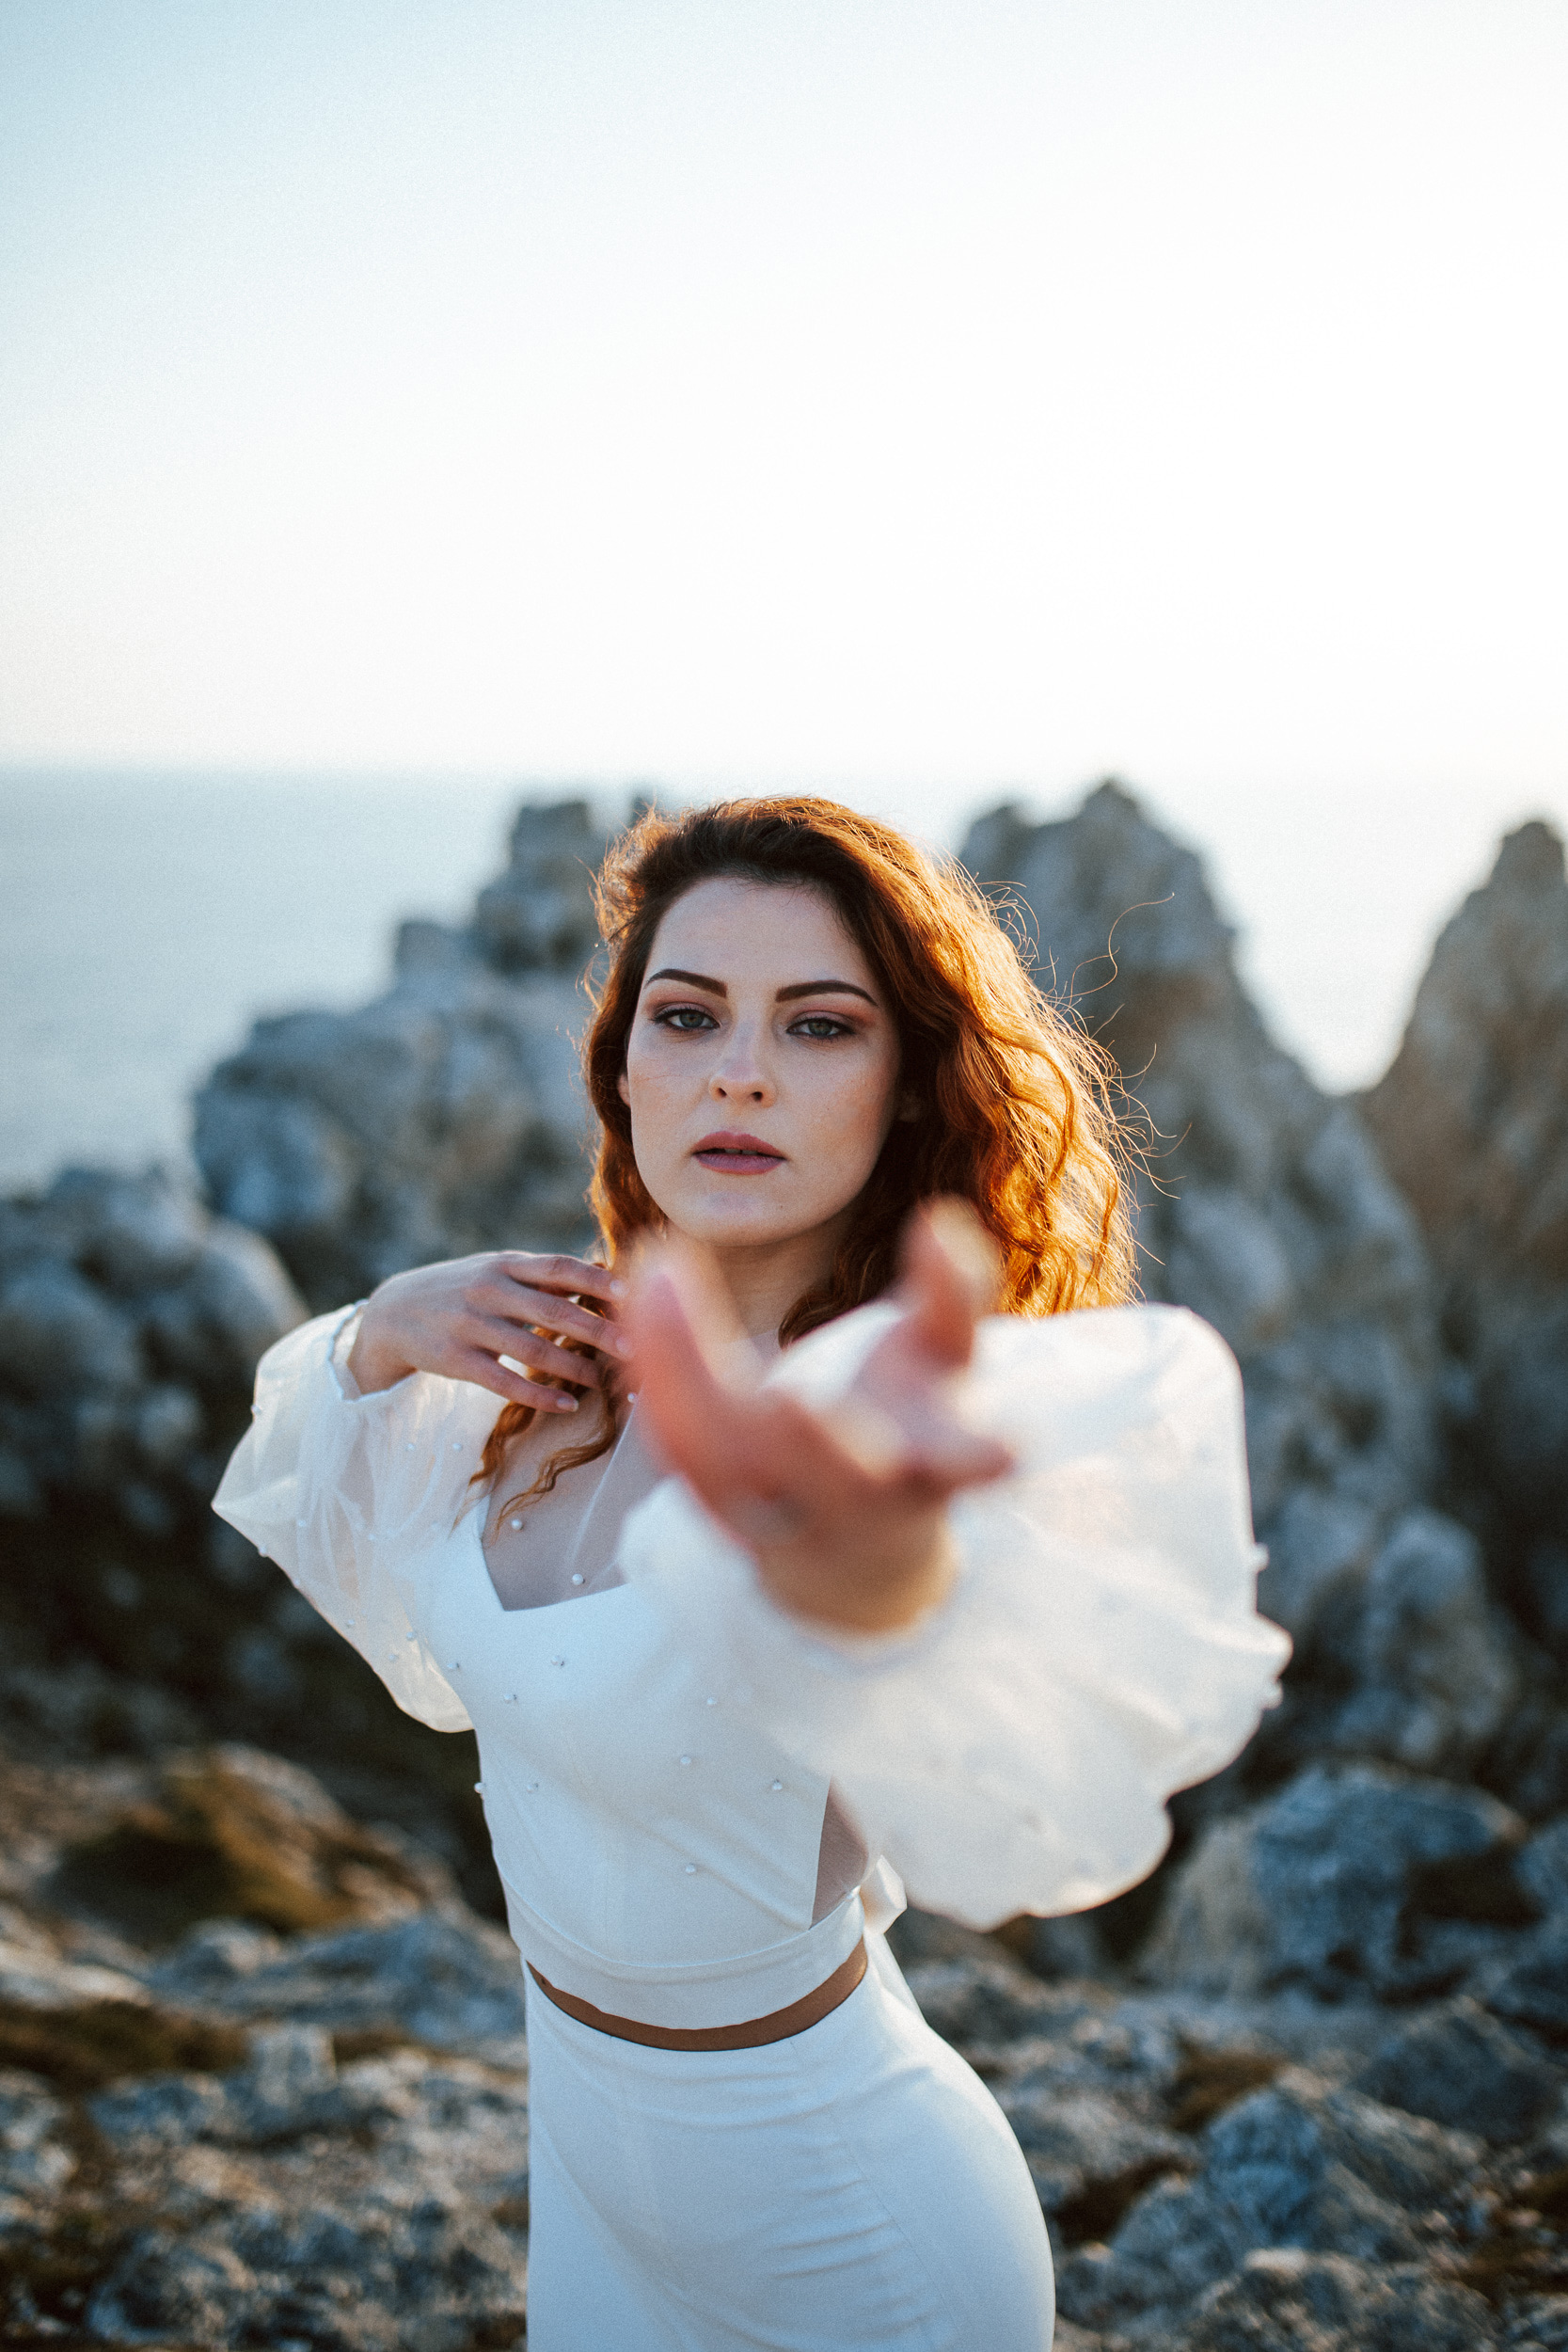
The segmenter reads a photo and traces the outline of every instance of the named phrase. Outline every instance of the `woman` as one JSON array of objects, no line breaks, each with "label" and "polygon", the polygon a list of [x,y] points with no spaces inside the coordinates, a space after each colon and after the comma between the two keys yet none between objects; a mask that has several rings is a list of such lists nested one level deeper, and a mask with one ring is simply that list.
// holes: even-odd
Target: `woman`
[{"label": "woman", "polygon": [[1180,1311],[1131,1306],[1132,1251],[1112,1123],[1094,1050],[1038,997],[979,895],[892,832],[830,803],[798,799],[643,818],[613,851],[600,883],[610,964],[585,1049],[602,1136],[594,1192],[608,1263],[501,1253],[411,1271],[280,1343],[260,1368],[255,1422],[219,1490],[218,1510],[273,1555],[420,1720],[478,1732],[487,1819],[528,1983],[531,2084],[530,2344],[540,2352],[727,2352],[743,2347],[1042,2350],[1053,2331],[1049,2247],[1024,2161],[988,2091],[920,2019],[881,1938],[904,1894],[976,1924],[1090,1904],[1142,1877],[1164,1847],[1164,1796],[1228,1759],[1267,1705],[1286,1644],[1257,1618],[1237,1374],[1217,1338]]}]

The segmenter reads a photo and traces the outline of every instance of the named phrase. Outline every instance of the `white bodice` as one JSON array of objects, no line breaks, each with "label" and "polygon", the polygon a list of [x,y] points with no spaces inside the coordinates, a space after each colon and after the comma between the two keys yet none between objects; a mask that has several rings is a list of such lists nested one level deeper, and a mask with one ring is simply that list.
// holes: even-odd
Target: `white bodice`
[{"label": "white bodice", "polygon": [[[1138,1308],[982,1326],[968,1406],[1015,1448],[1018,1473],[954,1505],[961,1571],[951,1597],[908,1635],[831,1638],[788,1618],[762,1596],[747,1557],[670,1478],[587,1546],[597,1565],[578,1598],[506,1610],[493,1586],[469,1480],[499,1405],[486,1391],[420,1375],[370,1398],[346,1394],[332,1363],[341,1316],[319,1318],[277,1343],[260,1367],[254,1424],[228,1470],[214,1507],[272,1557],[369,1661],[404,1708],[435,1727],[477,1731],[486,1814],[518,1947],[551,1981],[610,2012],[669,2026],[721,2025],[768,2013],[809,1991],[902,1902],[897,1871],[919,1900],[986,1926],[1019,1911],[1077,1909],[1136,1881],[1164,1851],[1165,1794],[1229,1760],[1269,1702],[1289,1645],[1257,1615],[1238,1375],[1216,1335],[1180,1310]],[[863,1309],[798,1344],[772,1374],[828,1414],[894,1309]],[[880,1865],[813,1925],[830,1778]],[[647,1486],[627,1469],[617,1453],[578,1473],[579,1531]]]},{"label": "white bodice", "polygon": [[702,1689],[681,1639],[640,1587],[629,1583],[543,1608],[502,1610],[481,1549],[477,1513],[434,1552],[421,1583],[422,1634],[462,1698],[480,1740],[484,1808],[516,1943],[547,1979],[609,2011],[667,2026],[729,2024],[787,2005],[827,1977],[861,1933],[860,1905],[852,1899],[812,1927],[828,1777],[789,1753],[734,1692]]}]

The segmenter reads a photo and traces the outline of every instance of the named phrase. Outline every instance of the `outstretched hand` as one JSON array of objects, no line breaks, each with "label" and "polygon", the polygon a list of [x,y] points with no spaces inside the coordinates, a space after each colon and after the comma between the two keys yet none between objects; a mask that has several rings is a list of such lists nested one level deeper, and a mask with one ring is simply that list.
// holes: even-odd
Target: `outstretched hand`
[{"label": "outstretched hand", "polygon": [[621,1318],[634,1344],[634,1380],[659,1448],[709,1510],[752,1552],[772,1598],[802,1617],[868,1631],[906,1625],[943,1597],[954,1570],[945,1505],[955,1491],[1004,1475],[1013,1465],[1007,1449],[969,1428],[957,1409],[956,1376],[970,1360],[976,1318],[991,1302],[995,1259],[974,1218],[961,1204],[941,1203],[916,1213],[906,1231],[896,1324],[873,1349],[847,1394],[825,1415],[761,1381],[761,1365],[698,1263],[668,1244],[647,1253]]}]

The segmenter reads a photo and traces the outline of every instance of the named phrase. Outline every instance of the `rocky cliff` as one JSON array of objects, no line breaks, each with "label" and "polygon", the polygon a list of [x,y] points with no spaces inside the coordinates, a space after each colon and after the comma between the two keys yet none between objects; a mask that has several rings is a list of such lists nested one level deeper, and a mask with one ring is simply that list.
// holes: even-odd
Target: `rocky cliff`
[{"label": "rocky cliff", "polygon": [[471,923],[460,931],[418,919],[401,927],[388,993],[353,1013],[303,1011],[257,1024],[245,1049],[216,1068],[197,1096],[194,1150],[214,1206],[272,1242],[313,1310],[362,1295],[391,1272],[442,1256],[503,1246],[578,1248],[589,1236],[582,1200],[588,1173],[589,1122],[578,1073],[577,1042],[588,1010],[580,981],[597,943],[591,881],[606,843],[582,803],[520,811],[505,874],[480,894]]},{"label": "rocky cliff", "polygon": [[1509,835],[1487,882],[1468,898],[1440,935],[1394,1064],[1361,1106],[1386,1165],[1413,1208],[1437,1272],[1443,1330],[1459,1376],[1450,1384],[1454,1481],[1502,1578],[1536,1636],[1568,1658],[1568,891],[1562,842],[1539,821]]},{"label": "rocky cliff", "polygon": [[[1255,1518],[1270,1554],[1261,1605],[1291,1630],[1298,1647],[1286,1699],[1243,1764],[1188,1811],[1270,1783],[1310,1757],[1368,1758],[1465,1779],[1488,1760],[1529,1676],[1520,1627],[1494,1596],[1475,1532],[1447,1511],[1445,1402],[1454,1371],[1442,1336],[1439,1289],[1418,1216],[1387,1168],[1359,1107],[1325,1095],[1271,1039],[1236,977],[1230,935],[1216,913],[1197,858],[1151,826],[1122,788],[1106,783],[1068,820],[1029,827],[1005,808],[978,821],[964,846],[964,863],[1021,923],[1039,973],[1116,1058],[1147,1153],[1136,1182],[1145,1292],[1192,1307],[1224,1332],[1243,1366]],[[1540,1792],[1539,1804],[1568,1803],[1568,1784]]]}]

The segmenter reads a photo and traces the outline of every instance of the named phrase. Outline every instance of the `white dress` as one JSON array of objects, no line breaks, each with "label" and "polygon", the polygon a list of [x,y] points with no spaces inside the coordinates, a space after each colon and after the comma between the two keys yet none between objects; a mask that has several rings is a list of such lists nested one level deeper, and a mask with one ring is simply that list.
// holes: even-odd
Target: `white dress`
[{"label": "white dress", "polygon": [[[908,1634],[827,1637],[770,1605],[747,1559],[676,1479],[657,1479],[630,1416],[616,1447],[532,1508],[542,1549],[538,1605],[502,1608],[481,1541],[485,1506],[468,1484],[499,1405],[486,1391],[421,1375],[363,1398],[341,1373],[353,1315],[321,1317],[278,1343],[260,1366],[253,1425],[228,1470],[214,1507],[277,1562],[420,1721],[478,1733],[486,1819],[519,1952],[549,1981],[606,2012],[668,2027],[711,2027],[770,2014],[820,1985],[866,1934],[873,1965],[849,2000],[801,2035],[740,2052],[662,2051],[597,2033],[531,1990],[531,2346],[537,2352],[1040,2352],[1052,2340],[1050,2253],[1026,2167],[990,2094],[919,2018],[881,1937],[908,1891],[919,1903],[977,1925],[1095,1903],[1143,1877],[1167,1842],[1164,1796],[1228,1761],[1270,1702],[1288,1643],[1258,1615],[1238,1373],[1221,1341],[1184,1311],[1147,1306],[981,1326],[966,1409],[1015,1450],[1017,1472],[953,1505],[960,1568],[952,1595]],[[771,1376],[828,1414],[895,1310],[873,1305],[791,1348]],[[864,1841],[844,1881],[845,1815]]]}]

